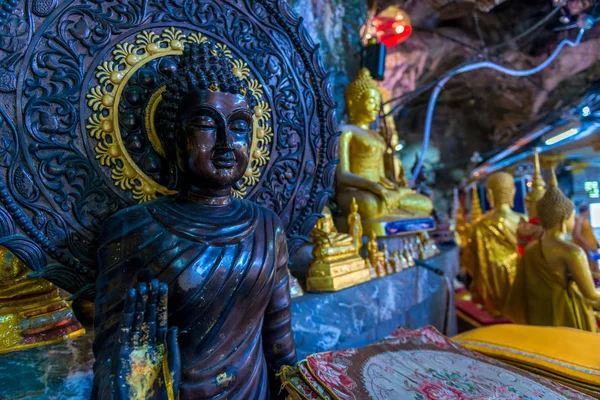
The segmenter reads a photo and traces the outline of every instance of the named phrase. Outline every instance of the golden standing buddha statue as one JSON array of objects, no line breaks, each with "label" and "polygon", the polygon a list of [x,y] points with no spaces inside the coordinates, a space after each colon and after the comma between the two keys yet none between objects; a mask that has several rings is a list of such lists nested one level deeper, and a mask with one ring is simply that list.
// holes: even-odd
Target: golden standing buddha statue
[{"label": "golden standing buddha statue", "polygon": [[465,219],[465,214],[463,204],[459,200],[457,207],[455,219],[456,232],[455,236],[457,244],[460,250],[460,266],[466,270],[469,263],[471,259],[469,251],[469,239],[471,228],[471,224],[467,223]]},{"label": "golden standing buddha statue", "polygon": [[346,88],[346,107],[350,124],[343,127],[339,145],[339,162],[336,177],[336,200],[344,215],[349,215],[353,198],[355,198],[363,218],[363,229],[368,237],[374,232],[377,236],[383,236],[424,230],[434,228],[434,223],[431,217],[432,203],[430,199],[408,188],[402,187],[391,181],[385,167],[385,156],[389,146],[380,134],[370,129],[370,125],[377,119],[381,101],[379,88],[367,69],[362,69],[357,78]]},{"label": "golden standing buddha statue", "polygon": [[515,277],[517,260],[518,259],[516,233],[521,214],[512,211],[513,204],[516,191],[513,176],[505,172],[496,172],[489,176],[486,182],[487,197],[493,209],[477,219],[472,227],[471,236],[472,271],[470,271],[473,281],[471,288],[473,298],[480,301],[490,314],[497,317],[501,315],[509,289]]},{"label": "golden standing buddha statue", "polygon": [[537,211],[543,231],[543,236],[528,245],[519,264],[517,274],[506,303],[505,314],[516,323],[534,325],[570,327],[594,332],[598,331],[592,305],[600,305],[600,292],[595,290],[592,277],[585,252],[577,245],[566,240],[566,235],[574,229],[575,208],[573,202],[567,198],[558,187],[555,175],[551,174],[550,187],[537,203]]},{"label": "golden standing buddha statue", "polygon": [[351,206],[351,211],[348,217],[348,223],[349,231],[353,239],[354,244],[356,249],[356,254],[359,254],[361,248],[363,243],[363,232],[361,216],[358,212],[358,206],[354,197]]},{"label": "golden standing buddha statue", "polygon": [[0,354],[50,344],[83,335],[85,331],[75,317],[71,308],[61,297],[57,288],[52,284],[44,279],[27,277],[32,271],[19,259],[5,247],[0,246]]},{"label": "golden standing buddha statue", "polygon": [[313,253],[313,259],[309,267],[307,278],[307,290],[312,291],[336,291],[368,281],[371,276],[370,271],[363,258],[358,255],[362,244],[362,228],[360,222],[360,216],[357,211],[356,203],[353,203],[352,212],[347,219],[350,227],[350,234],[339,233],[334,224],[331,211],[326,207],[321,218],[312,232],[312,239],[314,244]]},{"label": "golden standing buddha statue", "polygon": [[380,93],[384,104],[383,109],[385,116],[384,120],[380,127],[380,132],[381,136],[388,139],[389,145],[386,151],[387,162],[386,163],[386,170],[393,179],[390,179],[400,187],[407,187],[407,182],[404,168],[402,162],[397,154],[395,149],[400,142],[394,117],[391,113],[391,106],[388,102],[393,98],[391,94],[387,89],[380,88]]},{"label": "golden standing buddha statue", "polygon": [[[471,251],[472,247],[471,238],[472,227],[483,214],[481,207],[477,185],[473,185],[471,192],[471,206],[468,218],[469,222],[465,221],[463,226],[460,228],[463,236],[461,238],[461,251],[460,260],[461,266],[471,278],[475,275],[474,266],[474,257]],[[471,294],[475,294],[475,289],[471,283]],[[457,233],[459,230],[459,222],[457,219]]]}]

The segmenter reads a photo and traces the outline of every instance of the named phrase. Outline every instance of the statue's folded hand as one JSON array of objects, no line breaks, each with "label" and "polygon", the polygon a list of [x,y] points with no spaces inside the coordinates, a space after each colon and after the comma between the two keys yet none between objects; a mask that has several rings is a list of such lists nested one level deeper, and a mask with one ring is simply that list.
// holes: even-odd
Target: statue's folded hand
[{"label": "statue's folded hand", "polygon": [[155,280],[149,283],[139,283],[137,289],[132,288],[128,291],[123,312],[118,329],[118,339],[113,352],[111,371],[114,385],[113,397],[120,400],[129,399],[146,399],[175,400],[178,395],[181,372],[180,352],[177,340],[177,327],[167,328],[167,308],[168,286]]},{"label": "statue's folded hand", "polygon": [[380,181],[380,183],[385,189],[390,190],[394,190],[398,189],[398,185],[393,182],[387,178],[386,177],[382,177]]}]

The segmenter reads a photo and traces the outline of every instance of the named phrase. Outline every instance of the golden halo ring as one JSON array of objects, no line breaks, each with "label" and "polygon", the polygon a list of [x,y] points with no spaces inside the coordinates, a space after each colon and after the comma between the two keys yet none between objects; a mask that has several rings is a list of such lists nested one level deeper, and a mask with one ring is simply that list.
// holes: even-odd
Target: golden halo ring
[{"label": "golden halo ring", "polygon": [[[130,156],[121,137],[118,109],[123,91],[128,81],[142,66],[155,59],[166,56],[182,54],[184,43],[192,41],[200,43],[208,40],[198,32],[186,35],[178,29],[169,28],[158,34],[151,31],[143,31],[136,36],[135,44],[125,43],[117,44],[113,52],[113,59],[98,66],[96,76],[100,84],[91,88],[86,96],[88,105],[93,111],[92,115],[88,118],[86,128],[91,136],[99,141],[95,148],[96,158],[102,166],[111,167],[111,180],[123,190],[132,191],[134,200],[142,202],[154,199],[158,193],[165,195],[174,193],[156,182],[141,169]],[[270,125],[272,111],[264,95],[264,89],[256,79],[250,77],[250,70],[244,61],[233,58],[232,52],[223,43],[216,43],[213,52],[220,51],[231,60],[232,73],[247,83],[257,101],[253,126],[253,134],[250,153],[250,162],[239,189],[233,190],[233,194],[238,197],[245,197],[248,187],[257,184],[261,175],[261,168],[267,164],[270,154],[269,144],[272,140],[272,129]],[[154,125],[154,116],[164,90],[164,86],[153,93],[145,110],[144,122],[149,141],[158,154],[164,157],[164,153]]]}]

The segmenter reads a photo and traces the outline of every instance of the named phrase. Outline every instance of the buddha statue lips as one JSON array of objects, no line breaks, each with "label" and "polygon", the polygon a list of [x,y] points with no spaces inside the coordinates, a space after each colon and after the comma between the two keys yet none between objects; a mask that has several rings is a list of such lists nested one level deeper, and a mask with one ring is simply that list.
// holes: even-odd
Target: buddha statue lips
[{"label": "buddha statue lips", "polygon": [[362,69],[357,78],[346,88],[346,107],[350,124],[343,127],[339,147],[339,162],[336,175],[336,199],[345,216],[349,215],[353,197],[355,198],[360,210],[366,235],[375,230],[378,235],[384,235],[383,228],[377,229],[377,221],[393,221],[430,216],[432,209],[432,203],[430,199],[408,188],[400,187],[388,178],[395,171],[386,171],[385,155],[389,146],[380,134],[370,129],[370,124],[376,120],[381,102],[379,88],[366,69]]},{"label": "buddha statue lips", "polygon": [[[104,222],[99,243],[99,274],[97,285],[95,331],[94,398],[134,398],[141,390],[126,372],[134,363],[123,348],[141,349],[143,343],[137,346],[135,338],[154,331],[156,316],[156,301],[152,302],[138,289],[137,298],[130,293],[138,284],[159,281],[168,291],[168,308],[165,326],[178,329],[177,342],[145,344],[172,353],[175,345],[180,361],[147,363],[148,375],[159,377],[140,398],[162,399],[181,398],[267,399],[269,395],[268,376],[282,365],[295,363],[295,348],[290,325],[290,296],[288,287],[287,244],[283,225],[276,214],[251,202],[231,197],[231,188],[243,175],[248,165],[252,120],[252,99],[247,96],[240,80],[232,75],[228,62],[210,52],[210,43],[194,44],[186,46],[176,74],[168,84],[158,114],[158,131],[168,159],[176,170],[178,195],[165,197],[120,211]],[[123,333],[133,333],[134,339],[123,344]]]}]

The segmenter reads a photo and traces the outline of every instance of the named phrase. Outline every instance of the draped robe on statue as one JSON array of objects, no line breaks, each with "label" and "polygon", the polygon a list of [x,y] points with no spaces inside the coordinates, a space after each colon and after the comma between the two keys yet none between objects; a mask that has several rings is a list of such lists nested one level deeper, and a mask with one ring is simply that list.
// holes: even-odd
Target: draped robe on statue
[{"label": "draped robe on statue", "polygon": [[587,304],[575,282],[568,278],[566,267],[557,265],[549,265],[544,255],[539,240],[535,240],[527,247],[519,263],[516,277],[508,297],[505,309],[506,316],[516,323],[530,325],[570,327],[593,332],[597,330],[596,320],[591,305]]},{"label": "draped robe on statue", "polygon": [[516,269],[518,257],[516,232],[518,226],[511,221],[496,214],[484,215],[472,228],[471,234],[470,251],[473,260],[469,265],[470,269],[469,273],[473,279],[471,290],[474,298],[480,301],[489,313],[496,317],[501,316],[508,292],[516,274]]},{"label": "draped robe on statue", "polygon": [[167,197],[118,212],[104,224],[100,239],[99,258],[100,273],[97,282],[94,353],[96,358],[94,369],[94,398],[107,398],[112,382],[110,375],[110,359],[127,288],[135,287],[139,280],[147,282],[155,278],[169,285],[168,326],[178,326],[182,365],[180,399],[268,399],[268,369],[277,370],[281,365],[295,363],[295,349],[291,329],[290,298],[288,285],[286,236],[279,219],[273,212],[247,201],[234,199],[230,205],[217,207],[196,204],[179,197]]}]

